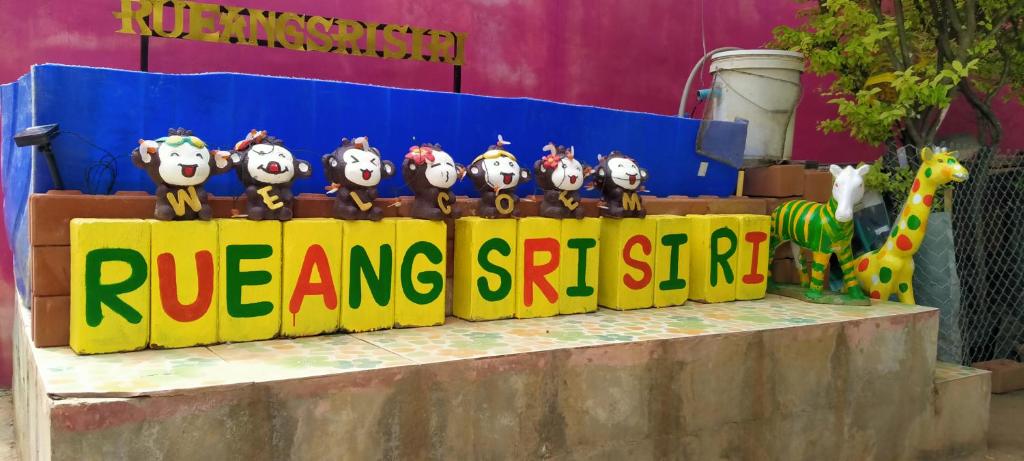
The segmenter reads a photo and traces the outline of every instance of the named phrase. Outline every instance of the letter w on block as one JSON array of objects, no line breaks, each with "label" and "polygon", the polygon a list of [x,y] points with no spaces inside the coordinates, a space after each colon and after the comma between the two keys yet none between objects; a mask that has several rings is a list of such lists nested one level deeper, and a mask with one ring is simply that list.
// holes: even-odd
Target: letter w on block
[{"label": "letter w on block", "polygon": [[150,230],[147,221],[137,220],[74,219],[71,223],[71,301],[70,346],[76,353],[87,354],[138,350],[146,347],[149,339],[150,300],[149,274],[150,244]]},{"label": "letter w on block", "polygon": [[183,216],[186,210],[186,204],[193,212],[200,212],[202,205],[193,186],[189,186],[185,189],[179,189],[173,192],[167,192],[166,194],[168,201],[172,208],[176,216]]}]

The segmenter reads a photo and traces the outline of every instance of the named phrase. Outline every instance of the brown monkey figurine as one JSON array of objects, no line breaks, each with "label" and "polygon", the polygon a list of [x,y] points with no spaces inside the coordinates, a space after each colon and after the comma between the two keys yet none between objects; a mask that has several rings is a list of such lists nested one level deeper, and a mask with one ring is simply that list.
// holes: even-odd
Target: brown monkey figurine
[{"label": "brown monkey figurine", "polygon": [[519,216],[516,207],[518,199],[514,189],[518,184],[527,182],[530,178],[529,169],[521,168],[512,154],[505,150],[504,146],[509,144],[499,134],[497,143],[489,147],[487,151],[477,157],[468,168],[468,173],[480,195],[480,200],[477,215],[486,218],[505,218]]},{"label": "brown monkey figurine", "polygon": [[298,159],[285,147],[280,139],[267,135],[266,131],[251,130],[245,139],[236,143],[231,159],[240,180],[246,188],[247,206],[247,219],[259,221],[264,219],[286,221],[293,218],[292,204],[294,197],[290,187],[294,179],[311,177],[312,171],[309,163]]},{"label": "brown monkey figurine", "polygon": [[154,217],[159,220],[210,220],[213,215],[208,201],[208,195],[203,186],[211,175],[223,173],[230,169],[229,152],[209,150],[204,142],[189,130],[182,128],[173,128],[168,130],[168,136],[152,140],[139,140],[139,147],[132,151],[131,158],[134,165],[145,170],[156,185],[156,202]]},{"label": "brown monkey figurine", "polygon": [[639,193],[642,189],[642,185],[648,178],[647,171],[639,166],[633,159],[618,151],[613,151],[602,159],[599,155],[599,161],[593,185],[601,190],[603,199],[601,210],[601,215],[605,217],[617,218],[632,217],[644,217],[646,213]]},{"label": "brown monkey figurine", "polygon": [[556,147],[552,142],[543,148],[549,154],[535,162],[534,169],[538,185],[544,192],[543,199],[539,212],[540,216],[559,219],[570,218],[580,219],[584,217],[584,210],[580,203],[580,196],[579,191],[585,180],[590,174],[591,168],[575,158],[574,149],[561,146]]},{"label": "brown monkey figurine", "polygon": [[459,212],[455,205],[455,197],[450,188],[465,174],[465,168],[455,162],[449,154],[436,144],[423,144],[418,146],[412,146],[402,162],[403,179],[415,195],[410,214],[414,218],[432,220],[440,220],[459,217]]},{"label": "brown monkey figurine", "polygon": [[348,220],[366,220],[379,221],[382,217],[382,210],[374,206],[374,201],[378,196],[377,187],[382,179],[393,176],[395,172],[393,162],[382,160],[379,150],[370,146],[365,136],[351,140],[343,138],[340,146],[330,153],[323,156],[322,159],[327,179],[332,183],[328,191],[337,193],[333,211],[335,217]]}]

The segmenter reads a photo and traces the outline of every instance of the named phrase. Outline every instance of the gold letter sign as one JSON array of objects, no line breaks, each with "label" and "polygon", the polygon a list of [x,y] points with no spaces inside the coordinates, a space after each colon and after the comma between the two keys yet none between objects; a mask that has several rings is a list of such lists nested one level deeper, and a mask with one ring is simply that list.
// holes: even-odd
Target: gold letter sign
[{"label": "gold letter sign", "polygon": [[120,22],[119,33],[147,36],[155,35],[171,38],[284,48],[305,51],[329,52],[392,59],[408,59],[457,65],[463,65],[466,34],[404,25],[385,24],[298,14],[289,12],[275,12],[181,0],[120,0],[120,10],[113,14]]}]

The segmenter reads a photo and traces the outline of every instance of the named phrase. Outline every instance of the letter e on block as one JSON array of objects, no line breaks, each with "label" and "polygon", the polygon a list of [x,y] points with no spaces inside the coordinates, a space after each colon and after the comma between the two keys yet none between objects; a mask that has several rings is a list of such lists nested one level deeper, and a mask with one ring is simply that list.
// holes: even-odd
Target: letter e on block
[{"label": "letter e on block", "polygon": [[653,307],[655,248],[656,229],[656,220],[643,218],[627,218],[621,219],[601,218],[600,272],[598,292],[598,304],[613,309],[622,310]]},{"label": "letter e on block", "polygon": [[655,240],[655,255],[654,306],[661,307],[680,305],[686,302],[689,293],[690,249],[691,245],[689,240],[690,222],[688,217],[669,215],[649,215],[646,219],[654,219],[657,224],[657,232]]},{"label": "letter e on block", "polygon": [[150,345],[155,348],[186,347],[217,343],[218,308],[217,277],[219,267],[218,226],[215,221],[164,221],[148,220],[151,231],[151,259],[152,263],[151,302],[152,323]]},{"label": "letter e on block", "polygon": [[513,317],[515,310],[514,270],[516,264],[517,222],[512,219],[487,219],[476,217],[466,217],[456,220],[453,303],[453,314],[460,318],[473,321],[502,319]]},{"label": "letter e on block", "polygon": [[70,309],[70,348],[78,354],[89,354],[128,351],[143,349],[148,345],[150,326],[150,226],[145,220],[73,219],[70,225],[71,264]]},{"label": "letter e on block", "polygon": [[218,223],[220,256],[218,337],[221,342],[237,342],[267,339],[277,336],[281,325],[282,249],[282,234],[280,221],[253,221],[242,219],[219,219]]},{"label": "letter e on block", "polygon": [[765,296],[767,288],[768,269],[770,262],[769,248],[770,217],[763,215],[739,215],[740,222],[739,257],[737,270],[736,299],[741,300],[761,299]]},{"label": "letter e on block", "polygon": [[283,223],[282,306],[281,335],[288,337],[308,336],[334,332],[339,328],[340,316],[340,285],[342,249],[342,222],[334,219],[311,218],[307,219],[295,219]]},{"label": "letter e on block", "polygon": [[558,305],[561,289],[560,267],[561,261],[561,232],[560,220],[540,217],[526,217],[518,220],[516,258],[516,300],[515,317],[520,318],[548,317],[558,315]]},{"label": "letter e on block", "polygon": [[691,222],[691,286],[689,298],[709,303],[730,301],[735,300],[739,255],[739,245],[740,223],[739,218],[734,215],[691,215]]},{"label": "letter e on block", "polygon": [[444,323],[446,298],[447,230],[445,222],[404,218],[396,219],[396,259],[398,263],[395,285],[395,327],[411,327],[440,325]]},{"label": "letter e on block", "polygon": [[584,218],[582,219],[561,219],[561,295],[558,301],[559,314],[570,314],[597,311],[597,292],[599,272],[601,222],[600,218]]},{"label": "letter e on block", "polygon": [[394,278],[396,222],[395,218],[387,218],[380,221],[343,221],[342,271],[342,294],[340,325],[342,330],[350,332],[360,332],[392,328],[395,322]]}]

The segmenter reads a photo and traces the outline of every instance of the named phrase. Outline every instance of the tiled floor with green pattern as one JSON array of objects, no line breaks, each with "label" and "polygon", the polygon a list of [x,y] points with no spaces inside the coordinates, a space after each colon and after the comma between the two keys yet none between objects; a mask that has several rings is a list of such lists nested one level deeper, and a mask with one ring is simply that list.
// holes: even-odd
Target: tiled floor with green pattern
[{"label": "tiled floor with green pattern", "polygon": [[251,342],[168,350],[157,350],[78,357],[67,347],[34,350],[46,393],[59,396],[120,396],[151,395],[197,388],[223,387],[400,366],[556,349],[736,332],[764,330],[922,312],[931,308],[890,303],[877,303],[869,308],[812,304],[770,295],[766,299],[716,304],[688,303],[682,306],[621,312],[602,309],[595,313],[532,319],[514,319],[486,322],[471,322],[449,318],[444,326]]}]

